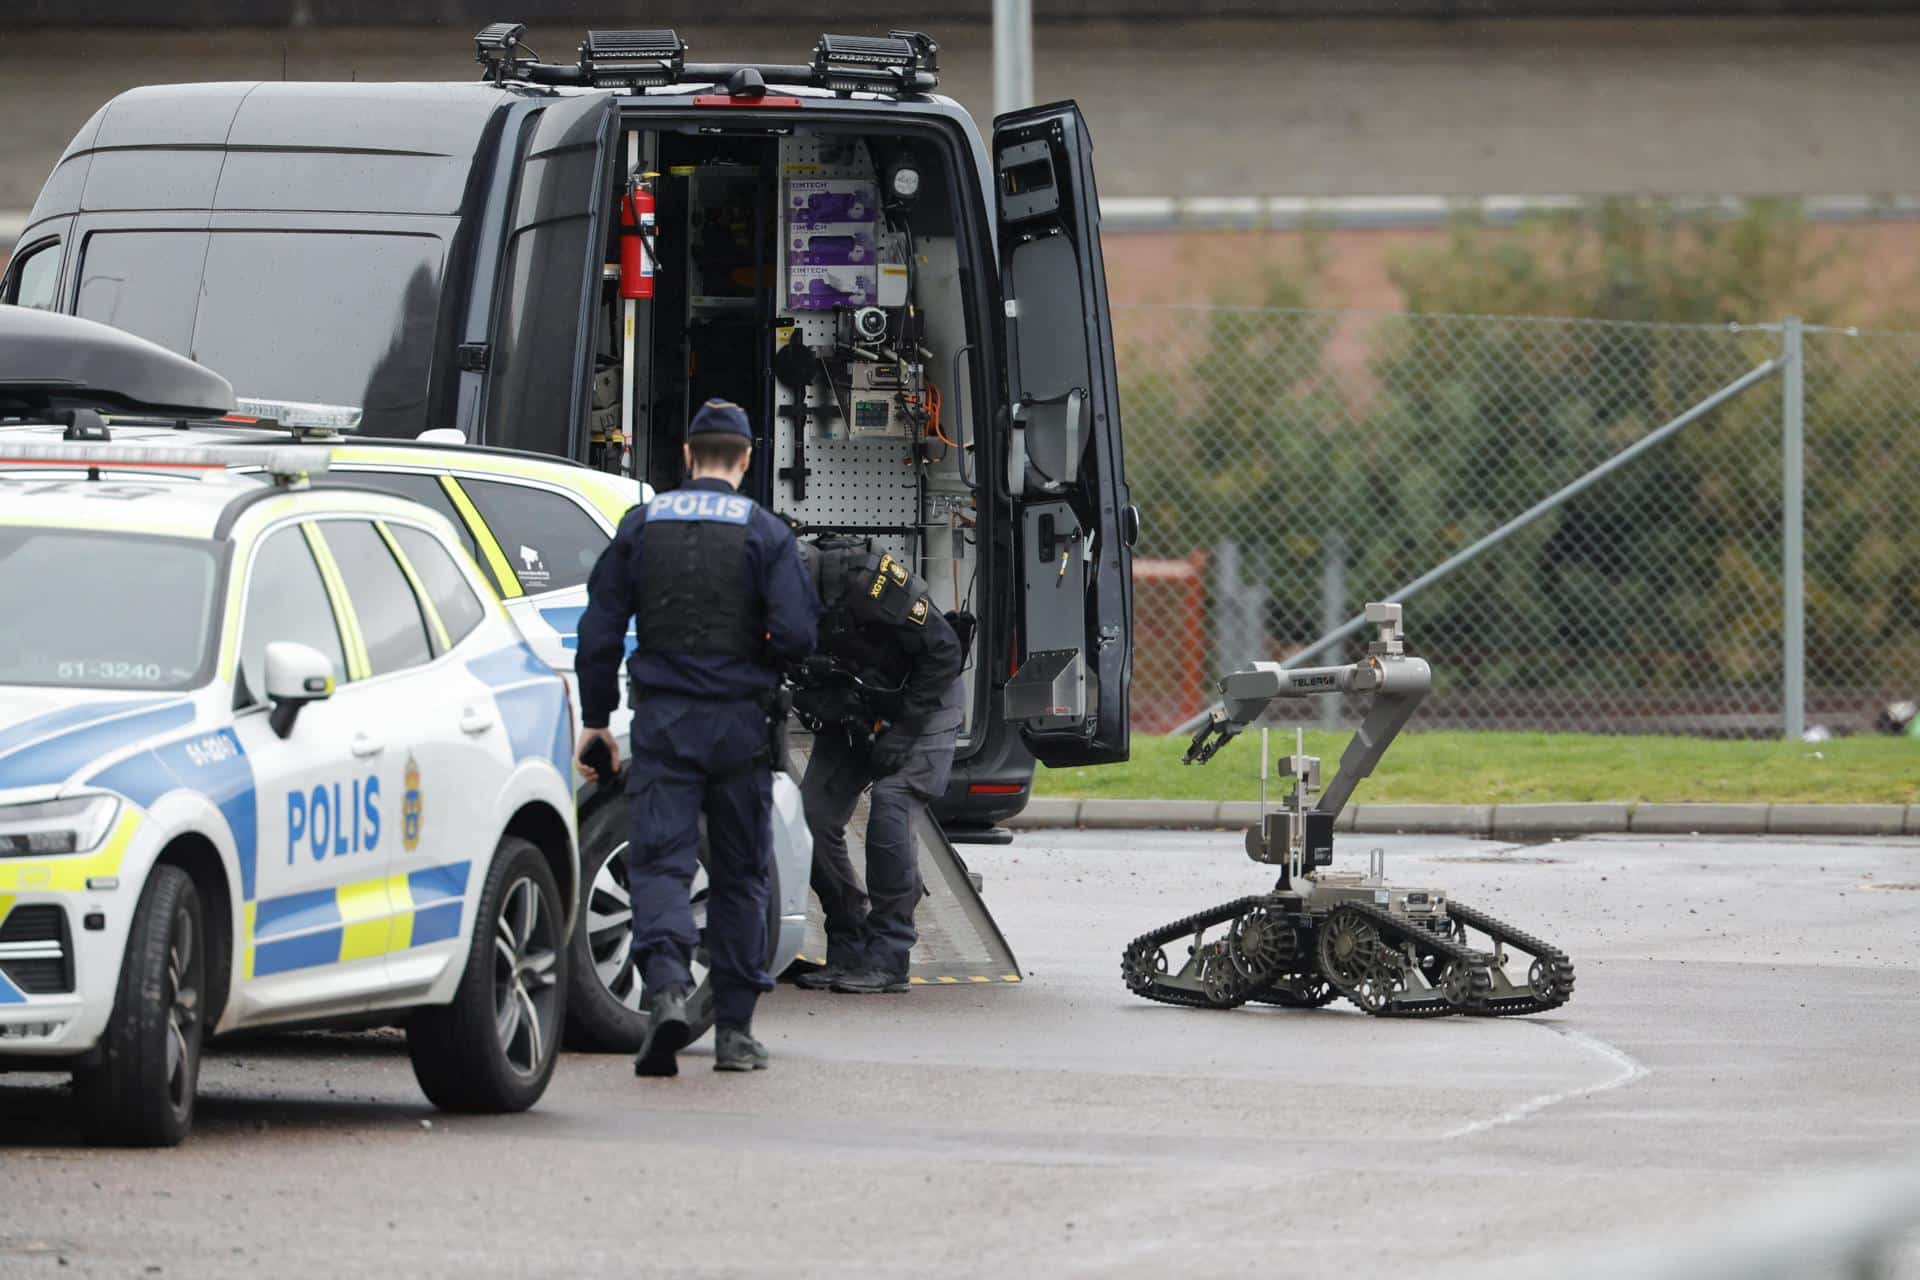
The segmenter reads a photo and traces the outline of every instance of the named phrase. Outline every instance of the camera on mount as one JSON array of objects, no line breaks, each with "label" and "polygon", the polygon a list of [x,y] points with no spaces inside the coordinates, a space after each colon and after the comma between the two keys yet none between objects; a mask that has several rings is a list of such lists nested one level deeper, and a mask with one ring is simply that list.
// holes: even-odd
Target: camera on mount
[{"label": "camera on mount", "polygon": [[885,310],[879,307],[869,306],[855,309],[851,315],[851,329],[857,341],[871,343],[883,340],[888,333],[889,319]]}]

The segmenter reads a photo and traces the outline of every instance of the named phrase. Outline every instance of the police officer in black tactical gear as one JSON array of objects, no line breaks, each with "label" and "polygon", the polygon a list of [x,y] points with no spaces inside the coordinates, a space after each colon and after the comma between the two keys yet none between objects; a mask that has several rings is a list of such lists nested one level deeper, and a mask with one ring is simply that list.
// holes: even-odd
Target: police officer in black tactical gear
[{"label": "police officer in black tactical gear", "polygon": [[[914,913],[923,892],[913,828],[921,810],[947,786],[962,718],[964,643],[953,622],[966,626],[966,615],[947,616],[934,607],[925,583],[890,554],[861,539],[824,538],[803,547],[824,604],[818,651],[796,674],[795,710],[816,736],[802,785],[803,809],[815,843],[811,883],[823,906],[828,944],[825,967],[797,979],[802,986],[851,994],[908,991],[909,954],[915,942]],[[851,863],[844,833],[861,793],[871,786],[864,891]]]},{"label": "police officer in black tactical gear", "polygon": [[750,1021],[759,993],[772,988],[766,935],[771,872],[772,735],[769,726],[782,669],[814,648],[820,606],[789,526],[736,491],[751,459],[748,417],[736,404],[710,399],[695,415],[686,433],[686,485],[629,512],[589,578],[589,605],[578,625],[577,669],[582,705],[581,770],[590,781],[618,769],[619,753],[608,726],[630,619],[637,619],[637,645],[627,663],[632,705],[632,757],[626,781],[632,823],[626,870],[634,917],[633,956],[648,996],[649,1025],[634,1066],[641,1076],[677,1075],[676,1053],[689,1040],[690,959],[700,940],[692,915],[689,889],[698,864],[700,818],[704,815],[711,854],[707,937],[716,1012],[715,1070],[744,1071],[765,1068],[768,1053],[751,1034]]}]

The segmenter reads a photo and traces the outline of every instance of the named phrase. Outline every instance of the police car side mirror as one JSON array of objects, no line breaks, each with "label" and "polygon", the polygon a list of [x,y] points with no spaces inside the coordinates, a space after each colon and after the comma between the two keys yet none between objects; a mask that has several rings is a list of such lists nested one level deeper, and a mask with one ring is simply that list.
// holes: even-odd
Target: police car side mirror
[{"label": "police car side mirror", "polygon": [[270,725],[278,737],[284,739],[289,736],[301,708],[307,703],[330,698],[334,688],[332,665],[325,655],[310,646],[295,642],[274,642],[267,645],[265,656],[265,678],[266,694],[272,705]]}]

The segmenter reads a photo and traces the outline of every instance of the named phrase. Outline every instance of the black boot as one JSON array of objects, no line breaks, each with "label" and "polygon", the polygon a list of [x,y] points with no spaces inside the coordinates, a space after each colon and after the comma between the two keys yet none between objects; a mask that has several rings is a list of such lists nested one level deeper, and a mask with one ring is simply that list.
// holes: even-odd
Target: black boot
[{"label": "black boot", "polygon": [[648,1002],[649,1023],[647,1031],[634,1062],[634,1075],[642,1077],[669,1077],[678,1075],[676,1053],[688,1043],[690,1030],[687,1011],[687,991],[682,988],[669,988],[651,997]]},{"label": "black boot", "polygon": [[911,990],[907,973],[896,973],[878,968],[867,968],[843,973],[832,985],[834,992],[864,994],[889,993],[903,993]]},{"label": "black boot", "polygon": [[746,1072],[768,1069],[769,1055],[765,1047],[752,1036],[749,1027],[721,1023],[716,1030],[714,1071]]},{"label": "black boot", "polygon": [[800,974],[794,978],[794,984],[803,989],[814,991],[823,991],[831,989],[836,981],[849,971],[845,967],[832,964]]}]

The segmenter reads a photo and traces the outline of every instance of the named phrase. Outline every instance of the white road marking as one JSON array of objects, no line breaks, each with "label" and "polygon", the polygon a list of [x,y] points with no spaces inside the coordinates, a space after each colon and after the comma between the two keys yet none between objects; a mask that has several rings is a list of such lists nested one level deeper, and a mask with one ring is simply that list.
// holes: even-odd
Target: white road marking
[{"label": "white road marking", "polygon": [[1621,1069],[1617,1074],[1603,1081],[1578,1088],[1541,1095],[1493,1116],[1458,1127],[1443,1134],[1442,1139],[1454,1139],[1486,1131],[1519,1121],[1556,1104],[1613,1090],[1634,1082],[1650,1074],[1651,1069],[1619,1048],[1584,1032],[1551,1024],[1530,1024],[1541,1026],[1608,1060]]}]

